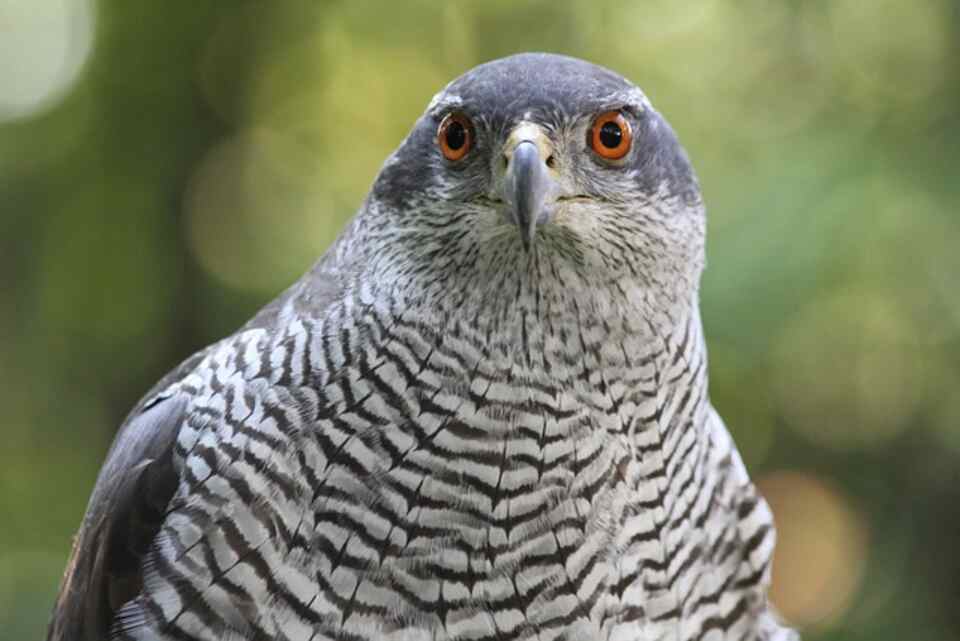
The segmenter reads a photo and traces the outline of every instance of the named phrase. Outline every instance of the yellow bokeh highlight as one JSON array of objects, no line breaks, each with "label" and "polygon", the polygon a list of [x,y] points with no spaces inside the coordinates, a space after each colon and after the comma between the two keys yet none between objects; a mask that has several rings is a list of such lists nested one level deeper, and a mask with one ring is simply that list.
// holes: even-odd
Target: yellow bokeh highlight
[{"label": "yellow bokeh highlight", "polygon": [[774,560],[771,599],[788,622],[800,626],[825,626],[843,615],[851,605],[861,584],[869,552],[869,532],[867,523],[838,488],[823,479],[806,473],[781,471],[759,478],[758,485],[773,510],[778,534]]},{"label": "yellow bokeh highlight", "polygon": [[[187,232],[190,248],[200,264],[218,280],[237,289],[258,292],[276,292],[289,284],[311,265],[333,239],[350,212],[333,208],[320,175],[312,180],[301,164],[290,163],[291,159],[303,154],[295,142],[268,130],[249,130],[227,139],[211,149],[195,171],[186,194]],[[299,171],[285,171],[295,165]]]}]

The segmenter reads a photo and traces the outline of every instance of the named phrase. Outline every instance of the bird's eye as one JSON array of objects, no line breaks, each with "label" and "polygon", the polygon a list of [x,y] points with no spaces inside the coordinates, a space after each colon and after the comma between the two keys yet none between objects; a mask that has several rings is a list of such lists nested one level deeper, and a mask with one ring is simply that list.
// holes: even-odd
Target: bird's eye
[{"label": "bird's eye", "polygon": [[597,116],[589,133],[589,143],[593,151],[604,159],[615,160],[623,158],[630,150],[632,142],[632,133],[629,123],[620,111],[608,111]]},{"label": "bird's eye", "polygon": [[464,115],[460,113],[451,113],[444,118],[439,126],[437,140],[442,153],[447,160],[458,161],[465,157],[472,147],[474,138],[474,130],[471,121]]}]

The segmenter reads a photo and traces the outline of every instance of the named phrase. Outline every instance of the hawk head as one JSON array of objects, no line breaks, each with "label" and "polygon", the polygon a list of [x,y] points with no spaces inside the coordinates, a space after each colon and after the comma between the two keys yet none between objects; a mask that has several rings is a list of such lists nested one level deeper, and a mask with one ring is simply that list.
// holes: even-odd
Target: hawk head
[{"label": "hawk head", "polygon": [[459,280],[460,286],[488,290],[537,279],[539,289],[550,272],[568,285],[578,280],[586,287],[635,283],[649,290],[666,287],[671,298],[695,292],[703,260],[704,215],[698,184],[686,155],[669,125],[653,108],[641,90],[616,73],[581,60],[552,54],[521,54],[480,65],[455,80],[435,96],[401,147],[385,162],[368,201],[367,233],[381,239],[371,260],[379,262],[391,257],[391,270]]}]

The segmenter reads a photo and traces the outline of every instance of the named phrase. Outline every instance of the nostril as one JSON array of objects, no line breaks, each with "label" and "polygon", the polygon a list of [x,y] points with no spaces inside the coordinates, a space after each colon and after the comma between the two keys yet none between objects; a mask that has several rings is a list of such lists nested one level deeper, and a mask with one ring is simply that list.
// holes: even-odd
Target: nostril
[{"label": "nostril", "polygon": [[551,169],[556,167],[557,162],[555,157],[552,153],[546,160],[546,166]]},{"label": "nostril", "polygon": [[505,171],[507,167],[508,167],[510,158],[506,153],[502,157],[502,164]]}]

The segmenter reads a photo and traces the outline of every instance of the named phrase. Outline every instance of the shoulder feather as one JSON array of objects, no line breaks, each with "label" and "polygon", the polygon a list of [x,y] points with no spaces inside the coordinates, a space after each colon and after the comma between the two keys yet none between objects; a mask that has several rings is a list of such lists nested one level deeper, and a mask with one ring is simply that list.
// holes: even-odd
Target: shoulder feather
[{"label": "shoulder feather", "polygon": [[48,641],[100,641],[106,637],[114,613],[122,604],[136,596],[142,586],[141,559],[159,529],[167,506],[177,486],[177,475],[173,465],[173,447],[186,410],[187,397],[175,394],[151,401],[129,418],[116,439],[100,472],[82,524],[74,542],[48,631]]}]

